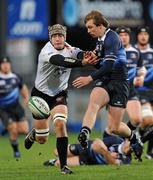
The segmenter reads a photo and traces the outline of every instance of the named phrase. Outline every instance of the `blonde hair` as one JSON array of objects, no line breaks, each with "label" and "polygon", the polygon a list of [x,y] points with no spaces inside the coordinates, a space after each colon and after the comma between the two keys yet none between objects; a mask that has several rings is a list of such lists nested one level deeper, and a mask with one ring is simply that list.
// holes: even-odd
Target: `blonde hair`
[{"label": "blonde hair", "polygon": [[108,28],[110,24],[107,20],[102,13],[96,10],[94,10],[92,11],[86,15],[85,19],[84,20],[85,25],[87,22],[88,21],[92,19],[93,19],[95,25],[98,26],[102,25],[107,28]]}]

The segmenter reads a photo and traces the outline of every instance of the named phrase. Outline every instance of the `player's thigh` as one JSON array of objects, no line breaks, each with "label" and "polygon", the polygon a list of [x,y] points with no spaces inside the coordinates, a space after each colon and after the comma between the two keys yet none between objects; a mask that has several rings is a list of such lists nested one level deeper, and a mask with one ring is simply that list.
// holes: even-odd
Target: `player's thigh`
[{"label": "player's thigh", "polygon": [[60,105],[58,105],[54,107],[51,111],[51,115],[53,123],[57,123],[57,121],[63,121],[61,122],[66,123],[67,122],[68,110],[67,106],[62,104]]},{"label": "player's thigh", "polygon": [[60,106],[60,104],[56,106],[51,110],[51,114],[53,117],[56,113],[60,113],[67,114],[68,113],[68,109],[66,105],[61,104]]},{"label": "player's thigh", "polygon": [[142,111],[140,101],[136,100],[129,100],[127,103],[127,105],[126,110],[128,114],[131,121],[133,121],[133,123],[140,123],[142,119]]},{"label": "player's thigh", "polygon": [[7,127],[8,132],[11,133],[17,133],[17,124],[14,120],[13,122],[9,123]]},{"label": "player's thigh", "polygon": [[122,121],[124,113],[125,113],[125,109],[120,107],[110,106],[109,107],[108,112],[109,116],[108,121],[108,126],[110,127],[114,127],[116,131],[116,128],[119,128],[120,124],[121,120]]},{"label": "player's thigh", "polygon": [[26,120],[22,120],[24,121],[17,122],[17,126],[19,134],[20,133],[28,133],[29,128],[28,121]]},{"label": "player's thigh", "polygon": [[79,156],[76,156],[72,157],[68,157],[67,160],[67,165],[70,166],[79,166],[80,165]]},{"label": "player's thigh", "polygon": [[100,87],[95,87],[92,91],[90,95],[89,105],[96,105],[100,107],[100,108],[107,104],[109,101],[109,96],[107,92],[104,88]]},{"label": "player's thigh", "polygon": [[41,120],[34,120],[34,125],[35,129],[48,129],[49,127],[49,120],[48,119],[45,119]]},{"label": "player's thigh", "polygon": [[7,126],[13,122],[13,118],[12,118],[10,113],[9,113],[5,110],[4,109],[0,109],[0,119],[6,129],[7,128],[9,127]]}]

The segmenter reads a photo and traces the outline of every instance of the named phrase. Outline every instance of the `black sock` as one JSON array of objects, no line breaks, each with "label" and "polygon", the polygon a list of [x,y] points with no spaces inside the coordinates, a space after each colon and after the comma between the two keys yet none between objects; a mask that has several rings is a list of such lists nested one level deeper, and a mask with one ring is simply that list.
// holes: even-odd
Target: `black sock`
[{"label": "black sock", "polygon": [[130,121],[128,121],[127,126],[133,131],[134,129],[135,131],[137,127],[132,125]]},{"label": "black sock", "polygon": [[57,149],[60,162],[61,170],[66,164],[67,166],[67,153],[68,141],[68,137],[58,137],[56,143],[56,145]]},{"label": "black sock", "polygon": [[146,129],[144,133],[141,138],[141,141],[144,143],[153,137],[153,126],[151,126],[147,128]]},{"label": "black sock", "polygon": [[153,146],[153,137],[151,137],[148,142],[147,150],[147,154],[152,154]]},{"label": "black sock", "polygon": [[18,141],[16,140],[10,140],[11,144],[12,147],[14,152],[15,152],[19,151],[18,146]]},{"label": "black sock", "polygon": [[145,131],[144,129],[140,128],[139,127],[139,132],[140,136],[144,136],[143,135]]},{"label": "black sock", "polygon": [[91,132],[90,128],[86,126],[83,126],[80,131],[80,132],[84,132],[83,131],[88,134],[92,133]]},{"label": "black sock", "polygon": [[135,144],[137,141],[136,136],[131,130],[131,134],[129,138],[131,144]]}]

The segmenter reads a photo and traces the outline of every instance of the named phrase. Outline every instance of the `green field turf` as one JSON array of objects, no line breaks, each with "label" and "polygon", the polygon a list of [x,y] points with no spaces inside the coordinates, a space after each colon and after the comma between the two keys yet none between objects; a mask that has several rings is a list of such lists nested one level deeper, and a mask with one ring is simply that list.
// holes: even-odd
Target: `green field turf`
[{"label": "green field turf", "polygon": [[[127,180],[153,180],[153,160],[147,160],[143,157],[143,163],[136,162],[135,159],[130,166],[122,166],[118,167],[114,166],[88,166],[74,167],[72,168],[75,174],[69,175],[61,175],[59,171],[56,167],[45,167],[42,165],[44,161],[50,158],[54,158],[52,151],[55,145],[55,136],[50,134],[49,140],[46,144],[42,145],[35,143],[31,150],[25,150],[23,146],[23,137],[20,137],[19,141],[20,143],[20,148],[22,156],[18,161],[14,159],[12,154],[12,150],[9,144],[8,136],[0,137],[0,180],[39,180],[56,180],[60,179],[65,180],[65,179],[70,180],[68,179],[75,180]],[[76,134],[69,134],[70,138],[70,142],[72,143],[76,142],[77,136]],[[93,137],[98,136],[100,137],[100,134],[93,134]]]}]

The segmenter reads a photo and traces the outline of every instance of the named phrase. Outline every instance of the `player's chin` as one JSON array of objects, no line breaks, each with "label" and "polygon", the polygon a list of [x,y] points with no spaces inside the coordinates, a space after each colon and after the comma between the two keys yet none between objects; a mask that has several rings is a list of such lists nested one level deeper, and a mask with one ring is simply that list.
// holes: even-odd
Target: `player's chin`
[{"label": "player's chin", "polygon": [[60,50],[64,49],[64,45],[58,45],[53,47],[56,48],[54,49]]}]

